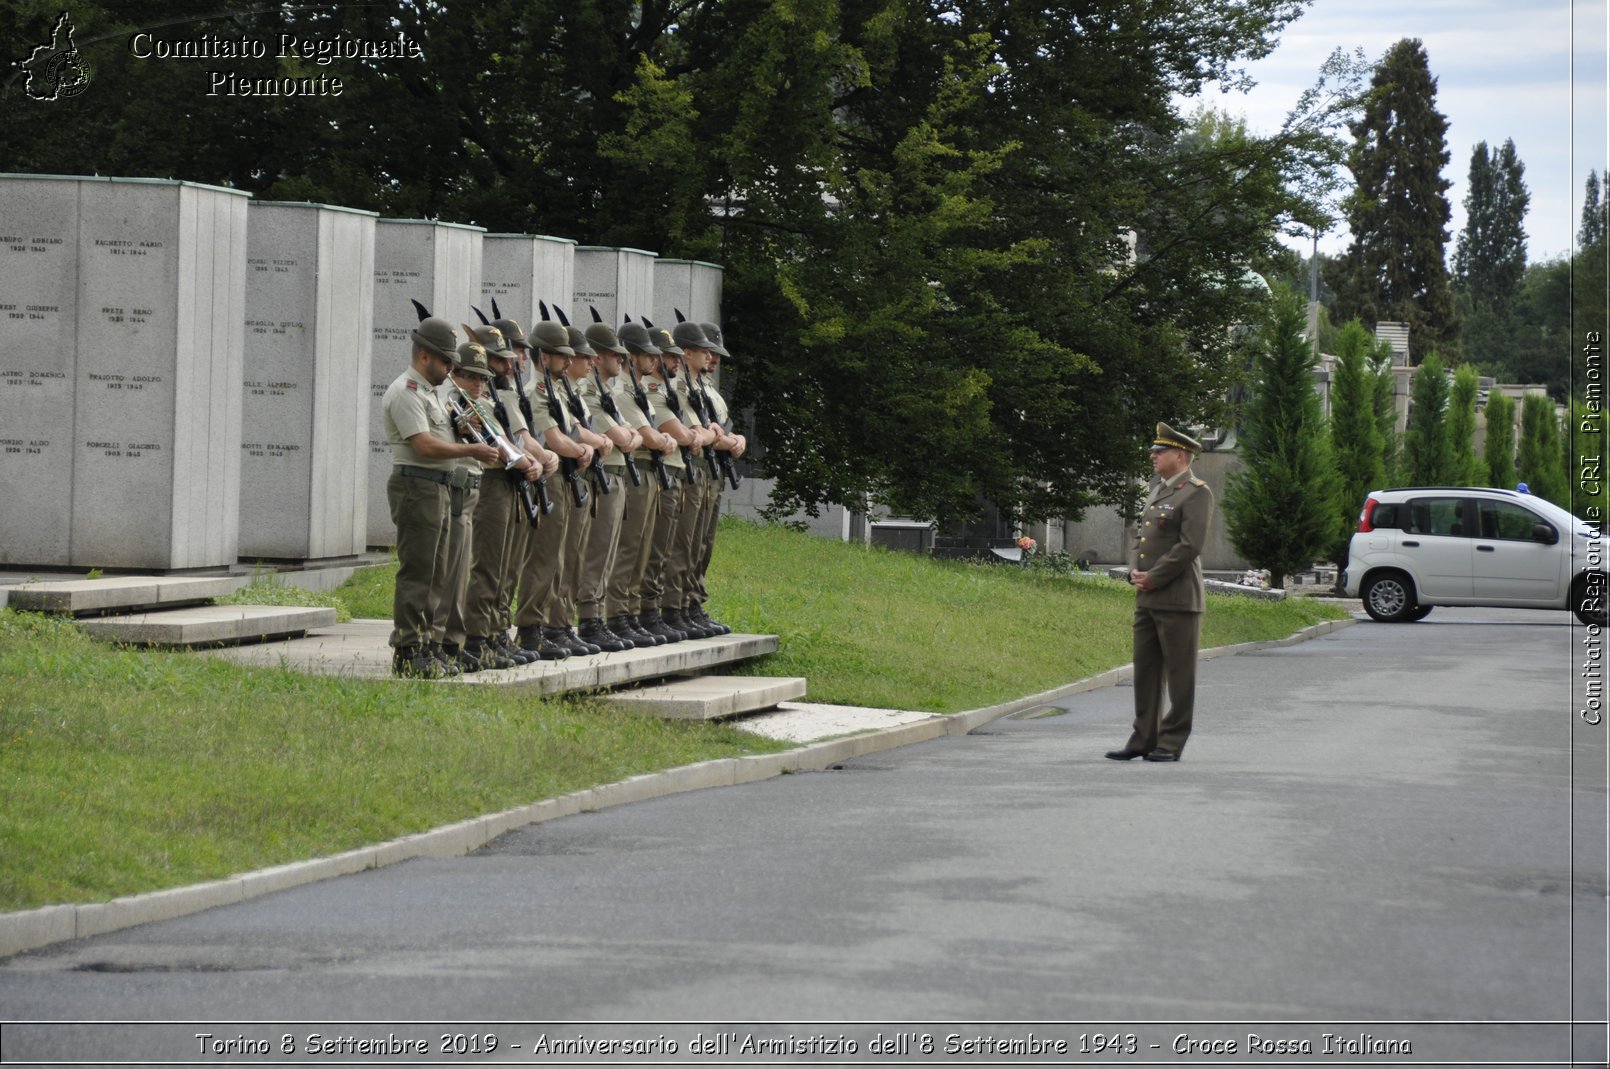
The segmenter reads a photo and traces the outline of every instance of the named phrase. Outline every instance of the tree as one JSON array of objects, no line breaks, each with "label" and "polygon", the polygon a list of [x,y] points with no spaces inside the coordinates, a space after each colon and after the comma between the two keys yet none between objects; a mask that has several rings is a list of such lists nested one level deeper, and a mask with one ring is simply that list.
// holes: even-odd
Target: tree
[{"label": "tree", "polygon": [[1256,566],[1271,571],[1271,584],[1279,588],[1287,575],[1307,568],[1335,547],[1340,486],[1327,428],[1313,383],[1314,357],[1305,333],[1306,319],[1303,303],[1287,290],[1275,297],[1255,364],[1253,391],[1243,411],[1241,447],[1246,466],[1228,478],[1224,506],[1227,528],[1238,553]]},{"label": "tree", "polygon": [[1605,421],[1602,406],[1591,410],[1583,398],[1573,397],[1570,403],[1566,434],[1561,436],[1565,447],[1564,470],[1570,484],[1572,510],[1580,517],[1597,527],[1603,527],[1610,514],[1607,510],[1607,501],[1610,497],[1610,485],[1606,476]]},{"label": "tree", "polygon": [[1335,311],[1339,319],[1356,318],[1372,324],[1384,321],[1405,321],[1410,327],[1411,362],[1419,363],[1429,351],[1450,348],[1458,336],[1458,323],[1444,260],[1451,211],[1445,193],[1452,183],[1441,175],[1450,158],[1446,145],[1447,120],[1435,107],[1437,80],[1430,75],[1427,55],[1419,39],[1404,39],[1391,48],[1377,67],[1362,117],[1350,127],[1355,139],[1348,161],[1356,186],[1344,205],[1353,240],[1329,280],[1338,297]]},{"label": "tree", "polygon": [[1486,142],[1479,142],[1473,151],[1466,199],[1467,222],[1459,237],[1454,258],[1454,275],[1457,287],[1473,309],[1488,311],[1507,318],[1517,297],[1526,265],[1524,221],[1530,198],[1523,178],[1525,166],[1517,157],[1513,141],[1507,139],[1501,149],[1489,153]]},{"label": "tree", "polygon": [[1486,467],[1486,481],[1489,486],[1505,489],[1512,489],[1517,481],[1515,462],[1515,421],[1514,402],[1505,394],[1495,389],[1490,392],[1485,411],[1486,428],[1483,445],[1483,457]]},{"label": "tree", "polygon": [[1476,427],[1477,396],[1480,388],[1480,374],[1469,364],[1458,367],[1449,394],[1445,428],[1450,454],[1450,484],[1480,486],[1486,482],[1486,469],[1476,456],[1474,442]]},{"label": "tree", "polygon": [[1595,245],[1604,240],[1607,232],[1607,209],[1610,209],[1610,202],[1601,201],[1601,185],[1596,172],[1590,169],[1585,185],[1584,200],[1578,237],[1578,246],[1584,249]]},{"label": "tree", "polygon": [[1371,363],[1372,375],[1373,406],[1382,448],[1382,462],[1386,480],[1390,483],[1401,483],[1399,468],[1401,456],[1401,437],[1397,430],[1397,413],[1396,398],[1397,376],[1393,368],[1390,347],[1384,343],[1376,343]]},{"label": "tree", "polygon": [[1405,480],[1409,485],[1446,486],[1456,482],[1451,445],[1446,430],[1449,383],[1441,358],[1435,353],[1430,353],[1416,371],[1413,381],[1408,426],[1404,435],[1402,463]]},{"label": "tree", "polygon": [[1554,404],[1545,394],[1527,393],[1522,403],[1521,435],[1517,460],[1518,479],[1527,484],[1533,494],[1566,508],[1570,508],[1570,489],[1565,473],[1558,421]]},{"label": "tree", "polygon": [[1337,503],[1337,527],[1330,558],[1344,566],[1357,513],[1368,492],[1387,486],[1384,443],[1375,409],[1375,386],[1370,364],[1375,341],[1356,318],[1343,326],[1338,337],[1331,386],[1331,438],[1340,487]]}]

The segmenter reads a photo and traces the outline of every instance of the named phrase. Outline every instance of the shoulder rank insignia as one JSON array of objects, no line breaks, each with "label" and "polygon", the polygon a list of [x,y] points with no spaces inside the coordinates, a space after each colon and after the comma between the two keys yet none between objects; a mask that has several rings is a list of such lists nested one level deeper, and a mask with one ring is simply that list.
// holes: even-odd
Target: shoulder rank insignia
[{"label": "shoulder rank insignia", "polygon": [[545,383],[534,383],[534,390],[539,393],[546,395],[547,391]]},{"label": "shoulder rank insignia", "polygon": [[410,390],[417,390],[420,384],[416,381],[411,379],[406,381],[406,388]]},{"label": "shoulder rank insignia", "polygon": [[649,392],[657,393],[660,389],[660,384],[657,382],[651,381],[646,383],[646,387]]},{"label": "shoulder rank insignia", "polygon": [[1197,487],[1205,486],[1206,484],[1203,479],[1193,476],[1188,480],[1190,484]]}]

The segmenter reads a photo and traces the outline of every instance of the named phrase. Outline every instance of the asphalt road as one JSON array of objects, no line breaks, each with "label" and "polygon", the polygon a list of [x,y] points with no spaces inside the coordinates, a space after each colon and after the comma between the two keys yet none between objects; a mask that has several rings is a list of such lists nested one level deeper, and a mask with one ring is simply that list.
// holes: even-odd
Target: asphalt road
[{"label": "asphalt road", "polygon": [[[833,770],[657,800],[527,827],[464,859],[421,860],[25,955],[0,963],[0,1020],[212,1023],[149,1025],[3,1025],[0,1061],[69,1059],[231,1061],[224,1037],[273,1038],[275,1064],[282,1035],[305,1060],[364,1060],[319,1049],[333,1037],[419,1037],[497,1032],[499,1048],[463,1061],[553,1060],[530,1052],[543,1038],[670,1036],[687,1059],[694,1036],[734,1035],[698,1058],[744,1062],[744,1036],[795,1037],[782,1060],[833,1059],[831,1036],[855,1039],[859,1064],[920,1060],[927,1041],[936,1061],[1035,1051],[987,1044],[1061,1036],[1067,1062],[1270,1064],[1604,1064],[1606,993],[1606,731],[1578,717],[1590,647],[1563,613],[1440,609],[1417,625],[1360,624],[1294,647],[1211,660],[1201,666],[1196,733],[1179,765],[1103,760],[1126,737],[1133,691],[1124,685],[1070,698],[1050,717],[1001,720],[976,733],[873,755]],[[455,1027],[234,1025],[286,1022],[456,1022]],[[1117,1052],[1092,1050],[1095,1031],[1117,1038]],[[1255,1047],[1274,1037],[1292,1044],[1284,1056]],[[874,1034],[911,1057],[870,1051]]]}]

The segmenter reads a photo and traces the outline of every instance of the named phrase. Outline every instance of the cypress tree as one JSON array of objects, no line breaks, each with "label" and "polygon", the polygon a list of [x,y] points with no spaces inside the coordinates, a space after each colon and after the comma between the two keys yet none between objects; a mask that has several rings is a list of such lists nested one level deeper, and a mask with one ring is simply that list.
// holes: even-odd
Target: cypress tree
[{"label": "cypress tree", "polygon": [[1420,486],[1444,486],[1454,483],[1453,456],[1446,430],[1449,384],[1441,358],[1434,352],[1425,358],[1416,373],[1411,391],[1411,404],[1408,427],[1403,439],[1403,466],[1407,484]]},{"label": "cypress tree", "polygon": [[1280,587],[1288,575],[1307,568],[1334,548],[1336,533],[1339,484],[1319,398],[1313,387],[1314,357],[1305,333],[1305,307],[1291,292],[1283,290],[1276,298],[1254,361],[1252,393],[1243,410],[1242,453],[1246,466],[1228,479],[1224,505],[1228,531],[1238,553],[1256,566],[1271,571],[1271,585]]},{"label": "cypress tree", "polygon": [[1517,482],[1515,456],[1514,401],[1497,389],[1490,393],[1485,410],[1486,426],[1483,447],[1487,486],[1511,490]]},{"label": "cypress tree", "polygon": [[1381,443],[1382,462],[1386,480],[1395,485],[1403,482],[1399,468],[1401,448],[1400,436],[1397,431],[1396,385],[1397,377],[1392,365],[1390,347],[1380,342],[1376,347],[1372,363],[1374,412]]},{"label": "cypress tree", "polygon": [[1418,364],[1428,352],[1450,345],[1458,336],[1458,323],[1444,258],[1451,212],[1446,193],[1452,183],[1441,175],[1450,158],[1446,145],[1447,120],[1435,107],[1437,80],[1431,76],[1426,52],[1418,39],[1404,39],[1392,47],[1377,66],[1363,116],[1349,126],[1355,140],[1348,159],[1356,184],[1344,207],[1353,241],[1327,278],[1337,296],[1337,318],[1359,318],[1365,322],[1402,321],[1410,326],[1411,361]]},{"label": "cypress tree", "polygon": [[1386,486],[1387,476],[1382,434],[1375,408],[1375,379],[1369,364],[1375,343],[1357,319],[1347,322],[1338,335],[1331,387],[1331,441],[1340,483],[1338,502],[1338,527],[1332,559],[1344,566],[1359,510],[1368,492]]},{"label": "cypress tree", "polygon": [[1544,394],[1527,393],[1522,404],[1521,439],[1518,452],[1517,466],[1519,479],[1527,483],[1531,493],[1566,508],[1570,507],[1569,488],[1565,475],[1559,428],[1553,401]]},{"label": "cypress tree", "polygon": [[1451,463],[1449,471],[1451,484],[1479,486],[1485,484],[1486,466],[1477,458],[1474,445],[1477,397],[1480,386],[1480,377],[1475,367],[1465,364],[1457,368],[1449,394],[1445,431],[1448,442]]},{"label": "cypress tree", "polygon": [[1587,248],[1603,240],[1606,232],[1606,205],[1601,202],[1600,182],[1596,173],[1591,168],[1585,186],[1584,201],[1578,238],[1579,248]]},{"label": "cypress tree", "polygon": [[1454,277],[1459,288],[1475,311],[1490,311],[1501,318],[1509,315],[1519,294],[1526,263],[1524,221],[1530,198],[1524,179],[1524,165],[1518,158],[1513,141],[1507,139],[1502,147],[1489,153],[1485,140],[1475,146],[1470,163],[1469,186],[1465,200],[1467,220],[1458,240],[1454,261]]}]

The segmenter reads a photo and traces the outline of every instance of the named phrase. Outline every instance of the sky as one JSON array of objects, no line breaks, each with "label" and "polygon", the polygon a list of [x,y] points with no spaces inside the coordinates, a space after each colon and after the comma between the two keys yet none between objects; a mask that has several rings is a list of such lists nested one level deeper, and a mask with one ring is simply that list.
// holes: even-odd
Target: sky
[{"label": "sky", "polygon": [[[1569,254],[1579,225],[1584,183],[1591,168],[1603,173],[1607,166],[1607,35],[1610,31],[1608,0],[1317,0],[1283,32],[1278,49],[1246,70],[1259,84],[1250,94],[1207,92],[1202,102],[1245,117],[1255,132],[1274,133],[1302,92],[1315,83],[1320,66],[1336,47],[1361,47],[1372,64],[1401,38],[1420,38],[1438,85],[1436,105],[1448,120],[1446,178],[1450,180],[1449,262],[1465,220],[1464,199],[1472,150],[1480,140],[1495,148],[1511,138],[1524,165],[1531,206],[1526,221],[1529,262]],[[1321,239],[1320,250],[1330,255],[1344,252],[1349,238],[1344,222]]]}]

